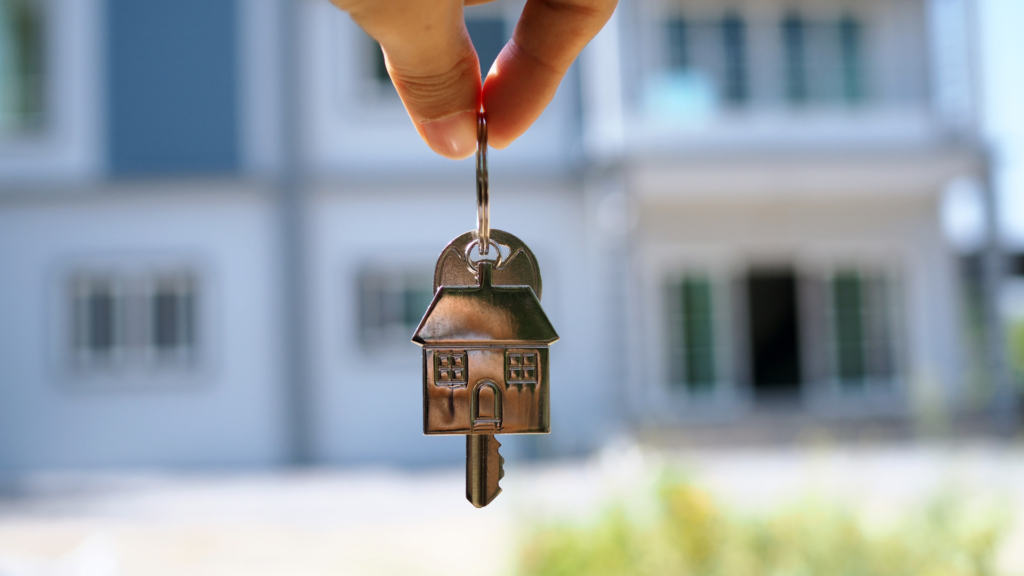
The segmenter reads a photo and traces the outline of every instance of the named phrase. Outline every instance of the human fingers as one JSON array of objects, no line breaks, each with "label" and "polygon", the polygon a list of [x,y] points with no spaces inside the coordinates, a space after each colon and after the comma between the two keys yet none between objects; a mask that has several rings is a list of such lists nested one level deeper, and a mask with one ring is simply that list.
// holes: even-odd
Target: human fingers
[{"label": "human fingers", "polygon": [[466,158],[476,151],[476,118],[480,105],[481,80],[478,59],[465,27],[462,0],[331,0],[344,10],[372,37],[379,42],[384,52],[387,69],[413,123],[422,138],[435,152],[452,159]]},{"label": "human fingers", "polygon": [[489,143],[496,148],[504,148],[528,129],[550,102],[569,67],[589,41],[601,30],[615,9],[618,0],[528,0],[510,41],[500,53],[483,86],[483,105],[487,113]]}]

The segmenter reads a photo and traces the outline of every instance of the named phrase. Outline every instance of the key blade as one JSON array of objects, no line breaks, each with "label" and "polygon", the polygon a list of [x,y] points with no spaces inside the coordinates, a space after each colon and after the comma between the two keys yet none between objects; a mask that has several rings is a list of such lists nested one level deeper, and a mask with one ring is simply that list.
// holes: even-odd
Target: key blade
[{"label": "key blade", "polygon": [[499,453],[500,444],[493,435],[472,434],[467,436],[467,454],[466,495],[468,500],[477,508],[481,508],[489,504],[501,491],[499,481],[504,475],[503,466],[504,460]]}]

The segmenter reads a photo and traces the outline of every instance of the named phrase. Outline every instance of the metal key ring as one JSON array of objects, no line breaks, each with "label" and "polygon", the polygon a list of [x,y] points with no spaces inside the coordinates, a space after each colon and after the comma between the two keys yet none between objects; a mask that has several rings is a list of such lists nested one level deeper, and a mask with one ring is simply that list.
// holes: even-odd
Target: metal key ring
[{"label": "metal key ring", "polygon": [[488,255],[490,244],[489,199],[489,181],[487,161],[488,133],[485,113],[481,111],[478,115],[477,135],[478,141],[478,146],[476,154],[476,163],[477,237],[480,254],[484,256]]}]

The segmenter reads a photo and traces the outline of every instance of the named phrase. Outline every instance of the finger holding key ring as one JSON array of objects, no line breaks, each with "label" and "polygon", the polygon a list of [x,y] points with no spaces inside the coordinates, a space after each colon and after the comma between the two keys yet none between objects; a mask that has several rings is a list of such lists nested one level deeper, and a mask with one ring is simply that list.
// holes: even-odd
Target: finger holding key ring
[{"label": "finger holding key ring", "polygon": [[477,231],[478,247],[480,254],[484,256],[488,255],[490,244],[489,199],[489,181],[487,161],[487,123],[485,113],[481,111],[478,115],[478,123],[477,130],[478,146],[476,154]]}]

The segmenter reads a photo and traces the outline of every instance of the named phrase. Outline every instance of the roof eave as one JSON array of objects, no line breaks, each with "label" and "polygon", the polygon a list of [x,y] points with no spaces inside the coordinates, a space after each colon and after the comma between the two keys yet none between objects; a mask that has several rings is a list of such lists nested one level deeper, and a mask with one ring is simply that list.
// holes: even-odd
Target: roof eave
[{"label": "roof eave", "polygon": [[546,347],[560,340],[558,336],[545,340],[532,340],[528,341],[520,340],[490,340],[486,341],[478,340],[425,340],[417,335],[411,340],[416,344],[422,347],[450,347],[477,348],[528,348],[541,346]]}]

